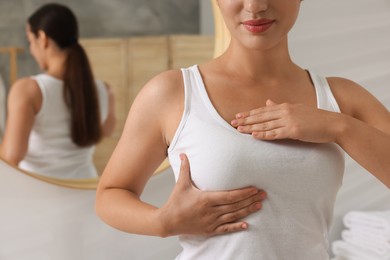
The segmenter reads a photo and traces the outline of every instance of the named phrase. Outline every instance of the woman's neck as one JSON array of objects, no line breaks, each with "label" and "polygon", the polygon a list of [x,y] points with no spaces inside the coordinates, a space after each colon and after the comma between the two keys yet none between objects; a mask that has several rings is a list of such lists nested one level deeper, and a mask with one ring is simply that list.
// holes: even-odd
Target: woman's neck
[{"label": "woman's neck", "polygon": [[50,54],[50,59],[48,59],[46,73],[51,76],[61,80],[63,80],[65,72],[67,55],[67,52],[63,51],[58,52]]},{"label": "woman's neck", "polygon": [[287,43],[282,43],[279,45],[266,50],[257,50],[249,49],[239,45],[239,43],[232,43],[224,54],[217,58],[217,61],[222,63],[224,68],[232,74],[238,74],[243,77],[257,81],[264,81],[266,82],[272,79],[280,78],[284,78],[292,73],[296,73],[300,68],[295,64],[293,62],[288,51]]}]

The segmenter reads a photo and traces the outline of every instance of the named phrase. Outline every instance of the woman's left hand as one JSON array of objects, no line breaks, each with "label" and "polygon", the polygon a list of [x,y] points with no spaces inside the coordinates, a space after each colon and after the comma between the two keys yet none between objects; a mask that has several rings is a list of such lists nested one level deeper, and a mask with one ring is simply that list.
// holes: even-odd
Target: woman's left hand
[{"label": "woman's left hand", "polygon": [[237,113],[236,118],[230,123],[240,132],[250,134],[257,139],[263,140],[292,139],[315,143],[326,143],[336,141],[337,135],[342,117],[342,114],[310,107],[303,104],[291,104],[289,103],[277,104],[268,99],[265,107],[260,108],[245,112]]}]

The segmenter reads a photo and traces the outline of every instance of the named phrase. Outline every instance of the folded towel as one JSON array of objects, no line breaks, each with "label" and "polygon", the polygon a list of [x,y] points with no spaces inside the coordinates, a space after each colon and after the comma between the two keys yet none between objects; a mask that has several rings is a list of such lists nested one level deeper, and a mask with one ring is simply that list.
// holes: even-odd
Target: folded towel
[{"label": "folded towel", "polygon": [[374,232],[376,231],[363,226],[361,227],[354,227],[351,229],[349,229],[349,232],[353,234],[352,235],[360,237],[364,237],[369,240],[378,242],[378,243],[382,242],[386,242],[390,243],[390,234],[389,234],[382,232]]},{"label": "folded towel", "polygon": [[331,260],[350,260],[350,259],[340,256],[336,256],[330,259]]},{"label": "folded towel", "polygon": [[372,239],[368,236],[365,236],[356,232],[354,233],[349,230],[344,230],[341,235],[344,241],[351,244],[368,250],[377,255],[381,257],[390,259],[390,243],[388,242]]},{"label": "folded towel", "polygon": [[343,221],[345,226],[351,229],[360,228],[365,229],[369,229],[369,232],[379,236],[383,236],[390,240],[390,210],[386,211],[373,211],[369,212],[357,211],[352,211],[348,213],[344,216]]},{"label": "folded towel", "polygon": [[332,251],[336,257],[343,259],[354,260],[390,260],[390,258],[383,257],[377,256],[379,255],[374,254],[367,250],[350,244],[344,241],[340,240],[332,242]]}]

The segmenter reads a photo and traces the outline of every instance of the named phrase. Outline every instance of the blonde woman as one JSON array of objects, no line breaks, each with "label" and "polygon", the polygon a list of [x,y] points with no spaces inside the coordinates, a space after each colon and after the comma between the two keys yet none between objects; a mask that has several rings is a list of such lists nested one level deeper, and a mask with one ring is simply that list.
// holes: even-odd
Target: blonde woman
[{"label": "blonde woman", "polygon": [[[343,78],[326,78],[300,67],[291,60],[288,48],[288,33],[296,21],[301,4],[301,0],[216,0],[231,36],[230,45],[221,56],[206,63],[175,71],[169,71],[155,77],[144,87],[131,108],[123,134],[103,174],[97,194],[97,213],[109,224],[126,232],[164,237],[178,235],[183,249],[176,259],[293,259],[322,260],[329,259],[327,235],[331,223],[335,198],[342,181],[344,166],[344,151],[390,188],[390,160],[390,115],[384,106],[358,84]],[[143,188],[154,171],[167,155],[169,157],[177,182],[168,200],[160,209],[140,200]],[[245,187],[254,187],[259,190],[258,194],[248,198]]]}]

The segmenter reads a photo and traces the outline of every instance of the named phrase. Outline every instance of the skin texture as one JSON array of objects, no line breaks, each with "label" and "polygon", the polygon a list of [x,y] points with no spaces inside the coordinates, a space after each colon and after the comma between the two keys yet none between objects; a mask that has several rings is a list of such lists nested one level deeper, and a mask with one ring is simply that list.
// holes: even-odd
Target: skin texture
[{"label": "skin texture", "polygon": [[[307,71],[294,64],[289,55],[287,33],[293,26],[298,15],[300,0],[219,0],[218,4],[232,37],[228,50],[217,58],[199,66],[206,89],[212,103],[220,115],[240,132],[250,134],[257,140],[291,139],[317,143],[336,142],[353,158],[390,188],[389,163],[386,155],[390,154],[390,114],[379,101],[356,83],[343,78],[327,78],[342,113],[336,113],[318,109],[315,91]],[[96,209],[99,216],[110,225],[127,232],[165,237],[180,234],[220,235],[226,232],[240,232],[248,226],[241,219],[250,214],[262,214],[258,210],[262,203],[267,203],[265,193],[258,187],[259,192],[255,194],[252,188],[221,192],[206,192],[198,190],[191,180],[191,163],[185,155],[181,155],[182,164],[179,179],[168,200],[160,209],[140,200],[143,189],[154,171],[167,156],[167,150],[178,126],[184,109],[183,105],[184,93],[181,71],[167,71],[150,80],[141,91],[132,106],[121,138],[104,172],[97,191]],[[250,32],[243,25],[247,20],[268,18],[274,22],[269,29],[261,33]]]},{"label": "skin texture", "polygon": [[[24,158],[27,152],[29,136],[33,126],[35,115],[39,112],[42,102],[42,94],[36,81],[30,78],[22,78],[15,82],[11,87],[8,99],[8,110],[6,127],[3,141],[0,145],[0,157],[12,164],[17,166],[20,161]],[[43,31],[39,31],[37,38],[31,31],[28,25],[26,27],[26,33],[30,46],[30,52],[40,68],[48,74],[56,78],[61,79],[64,72],[64,66],[67,55],[67,51],[60,49],[53,40],[46,36]],[[114,108],[114,96],[109,87],[106,83],[106,85],[109,95],[109,108],[108,117],[102,125],[104,137],[112,134],[116,122]]]}]

